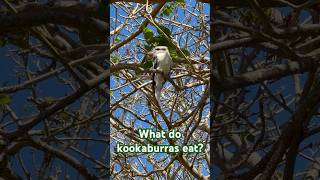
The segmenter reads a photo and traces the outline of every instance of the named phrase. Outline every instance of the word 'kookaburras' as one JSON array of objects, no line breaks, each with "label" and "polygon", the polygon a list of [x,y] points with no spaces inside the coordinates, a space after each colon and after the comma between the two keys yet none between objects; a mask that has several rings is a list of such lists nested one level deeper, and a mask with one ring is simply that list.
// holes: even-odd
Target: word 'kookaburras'
[{"label": "word 'kookaburras'", "polygon": [[152,77],[152,88],[156,98],[159,103],[160,103],[160,100],[161,90],[164,84],[169,77],[169,74],[173,64],[173,62],[168,49],[166,46],[156,46],[148,55],[152,56],[153,60],[153,69],[161,71],[161,73],[155,72]]}]

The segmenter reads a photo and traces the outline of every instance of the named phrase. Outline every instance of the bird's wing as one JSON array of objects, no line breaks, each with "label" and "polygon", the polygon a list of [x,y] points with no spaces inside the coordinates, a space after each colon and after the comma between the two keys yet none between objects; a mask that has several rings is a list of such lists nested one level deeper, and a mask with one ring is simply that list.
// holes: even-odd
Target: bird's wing
[{"label": "bird's wing", "polygon": [[[155,78],[155,74],[157,73],[153,72],[152,75],[152,88],[154,92],[155,90],[155,84],[156,86]],[[158,65],[158,60],[155,56],[153,60],[153,69],[157,69]]]},{"label": "bird's wing", "polygon": [[153,59],[153,69],[156,69],[158,66],[158,59],[159,58],[155,57]]}]

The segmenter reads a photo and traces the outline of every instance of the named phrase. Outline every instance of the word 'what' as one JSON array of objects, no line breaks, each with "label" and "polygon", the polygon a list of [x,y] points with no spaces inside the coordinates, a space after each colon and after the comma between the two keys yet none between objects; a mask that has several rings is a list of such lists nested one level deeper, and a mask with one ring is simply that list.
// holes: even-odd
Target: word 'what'
[{"label": "word 'what'", "polygon": [[172,130],[168,132],[162,130],[160,131],[155,131],[152,129],[138,129],[140,138],[145,139],[163,139],[167,138],[174,139],[181,138],[182,136],[182,135],[179,131],[173,130]]}]

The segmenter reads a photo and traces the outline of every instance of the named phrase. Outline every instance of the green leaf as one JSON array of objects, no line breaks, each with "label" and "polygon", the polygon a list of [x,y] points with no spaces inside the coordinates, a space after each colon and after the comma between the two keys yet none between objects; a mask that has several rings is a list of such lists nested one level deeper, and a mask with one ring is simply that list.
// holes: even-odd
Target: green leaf
[{"label": "green leaf", "polygon": [[176,0],[177,5],[178,4],[183,4],[181,5],[185,4],[185,0]]},{"label": "green leaf", "polygon": [[161,46],[167,46],[169,49],[170,51],[169,45],[171,45],[171,44],[168,40],[164,35],[161,35],[157,37],[156,40],[157,44]]},{"label": "green leaf", "polygon": [[150,61],[146,61],[146,62],[141,64],[141,67],[145,69],[149,69],[153,66],[153,62],[149,60]]},{"label": "green leaf", "polygon": [[190,56],[191,53],[186,49],[182,49],[180,50],[184,53],[182,54],[180,51],[177,51],[177,57],[183,58],[184,56],[183,55],[184,54],[186,56]]},{"label": "green leaf", "polygon": [[146,50],[147,51],[151,51],[154,47],[150,45],[146,45],[148,44],[144,45],[144,47]]},{"label": "green leaf", "polygon": [[169,49],[169,51],[173,61],[176,61],[177,57],[178,57],[177,52],[178,51],[174,50]]},{"label": "green leaf", "polygon": [[190,56],[190,52],[186,49],[181,49],[181,50],[186,56]]},{"label": "green leaf", "polygon": [[143,31],[144,37],[147,41],[151,41],[149,40],[154,37],[154,34],[152,30],[146,27],[146,29],[145,27]]},{"label": "green leaf", "polygon": [[163,16],[163,15],[170,16],[170,15],[173,11],[174,7],[174,4],[169,4],[171,5],[166,5],[164,6],[162,11],[160,15]]},{"label": "green leaf", "polygon": [[8,95],[4,94],[0,94],[0,105],[10,104],[11,100],[11,99]]},{"label": "green leaf", "polygon": [[45,97],[44,100],[47,104],[51,104],[50,105],[54,103],[54,98],[52,97]]},{"label": "green leaf", "polygon": [[115,55],[111,55],[111,61],[114,63],[116,63],[120,61],[120,58],[119,57]]},{"label": "green leaf", "polygon": [[[171,35],[171,31],[166,27],[162,25],[159,26],[159,27],[166,35],[170,37]],[[162,33],[158,28],[157,31],[159,34],[163,34]]]},{"label": "green leaf", "polygon": [[118,37],[116,37],[115,40],[117,42],[121,41],[122,40]]},{"label": "green leaf", "polygon": [[[147,28],[144,28],[143,33],[145,38],[148,45],[148,47],[153,47],[157,45],[168,46],[169,50],[172,45],[172,44],[164,34],[165,33],[170,39],[171,31],[169,29],[164,26],[159,26],[159,30],[158,28],[157,31],[159,35],[155,36],[153,31]],[[152,50],[146,48],[147,51]]]}]

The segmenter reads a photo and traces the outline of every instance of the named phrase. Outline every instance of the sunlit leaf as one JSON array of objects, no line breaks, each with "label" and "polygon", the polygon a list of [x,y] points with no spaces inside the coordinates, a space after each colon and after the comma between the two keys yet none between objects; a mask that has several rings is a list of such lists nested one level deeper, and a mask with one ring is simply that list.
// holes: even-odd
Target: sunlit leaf
[{"label": "sunlit leaf", "polygon": [[115,55],[111,55],[111,61],[114,63],[116,63],[120,61],[120,58],[119,57]]},{"label": "sunlit leaf", "polygon": [[163,8],[162,12],[160,14],[161,16],[165,15],[166,16],[170,16],[170,14],[172,14],[174,8],[174,4],[173,3],[169,5],[165,5]]},{"label": "sunlit leaf", "polygon": [[117,42],[121,41],[122,40],[118,37],[116,37],[115,40]]},{"label": "sunlit leaf", "polygon": [[176,0],[175,2],[178,4],[183,4],[181,5],[185,4],[185,0]]},{"label": "sunlit leaf", "polygon": [[150,40],[154,35],[153,31],[152,30],[148,28],[144,28],[143,33],[146,40]]}]

